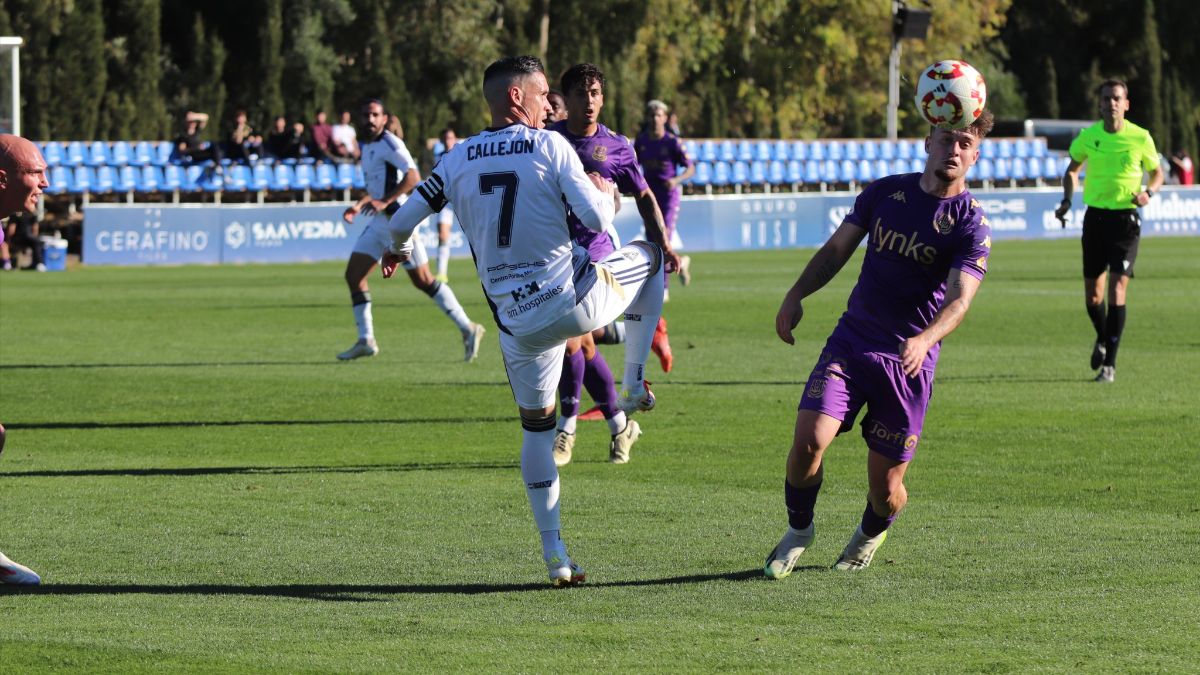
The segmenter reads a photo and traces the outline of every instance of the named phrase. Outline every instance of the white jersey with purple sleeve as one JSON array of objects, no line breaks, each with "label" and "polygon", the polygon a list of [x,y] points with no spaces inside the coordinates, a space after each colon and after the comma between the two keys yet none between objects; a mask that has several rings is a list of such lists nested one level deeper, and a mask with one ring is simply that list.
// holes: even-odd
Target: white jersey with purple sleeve
[{"label": "white jersey with purple sleeve", "polygon": [[[399,138],[385,130],[379,137],[361,145],[361,160],[368,194],[374,199],[382,199],[400,184],[409,169],[416,169],[417,165],[408,149]],[[401,194],[389,211],[391,213],[408,198]]]},{"label": "white jersey with purple sleeve", "polygon": [[458,144],[447,154],[415,192],[423,198],[412,200],[391,219],[392,232],[410,231],[430,214],[451,204],[467,237],[484,291],[499,329],[516,336],[531,335],[572,310],[596,281],[596,273],[582,249],[576,250],[566,223],[570,211],[587,227],[598,232],[611,225],[614,212],[613,200],[593,186],[575,152],[561,135],[517,124],[484,131]]},{"label": "white jersey with purple sleeve", "polygon": [[[927,194],[919,185],[921,174],[914,173],[886,177],[870,184],[858,197],[845,221],[867,230],[867,249],[857,283],[849,298],[847,308],[833,334],[861,350],[898,358],[900,343],[926,329],[942,306],[949,272],[956,268],[981,280],[985,276],[991,245],[990,228],[980,205],[968,191],[946,199]],[[923,369],[934,370],[941,343],[930,348]]]}]

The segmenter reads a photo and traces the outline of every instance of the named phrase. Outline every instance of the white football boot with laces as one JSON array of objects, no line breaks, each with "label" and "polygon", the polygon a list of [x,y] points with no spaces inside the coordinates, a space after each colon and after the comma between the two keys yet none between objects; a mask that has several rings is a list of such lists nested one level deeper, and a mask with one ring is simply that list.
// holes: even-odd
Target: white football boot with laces
[{"label": "white football boot with laces", "polygon": [[575,443],[576,438],[575,434],[562,431],[557,431],[553,445],[553,457],[555,465],[558,467],[564,466],[570,462],[572,458],[573,447]]},{"label": "white football boot with laces", "polygon": [[379,351],[376,340],[372,338],[364,338],[358,340],[351,348],[337,355],[338,360],[348,361],[362,357],[374,357]]},{"label": "white football boot with laces", "polygon": [[859,571],[869,566],[876,551],[887,538],[887,530],[873,537],[868,537],[863,533],[860,525],[856,530],[837,562],[833,565],[833,569],[844,571]]},{"label": "white football boot with laces", "polygon": [[631,448],[642,433],[639,425],[636,421],[629,419],[624,429],[611,437],[610,446],[609,462],[615,464],[623,464],[629,462]]},{"label": "white football boot with laces", "polygon": [[800,555],[810,546],[814,536],[814,527],[811,522],[808,527],[801,530],[796,530],[789,526],[779,543],[767,558],[764,567],[765,576],[772,579],[783,579],[791,574]]},{"label": "white football boot with laces", "polygon": [[650,382],[643,382],[641,387],[637,390],[631,391],[623,389],[617,401],[617,406],[628,415],[640,411],[651,411],[655,406],[656,400],[650,389]]},{"label": "white football boot with laces", "polygon": [[469,331],[463,335],[464,349],[464,360],[467,362],[472,362],[476,360],[484,335],[486,331],[485,327],[477,323],[472,323]]},{"label": "white football boot with laces", "polygon": [[551,584],[555,588],[566,587],[586,582],[586,572],[564,552],[555,552],[544,557],[547,567]]}]

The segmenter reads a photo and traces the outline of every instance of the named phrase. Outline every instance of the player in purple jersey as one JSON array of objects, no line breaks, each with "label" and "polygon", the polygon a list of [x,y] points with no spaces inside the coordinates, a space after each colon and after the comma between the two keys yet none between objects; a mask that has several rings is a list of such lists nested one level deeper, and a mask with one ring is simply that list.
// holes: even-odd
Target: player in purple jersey
[{"label": "player in purple jersey", "polygon": [[[594,173],[615,184],[619,193],[632,194],[647,230],[664,231],[661,212],[639,169],[633,149],[627,138],[614,132],[597,121],[604,104],[604,75],[595,65],[584,63],[571,66],[561,77],[562,90],[565,94],[566,119],[553,123],[547,128],[564,136],[577,153],[587,172]],[[616,405],[616,391],[613,376],[604,358],[596,348],[591,334],[567,340],[563,371],[559,384],[560,414],[554,445],[554,459],[559,467],[571,461],[582,390],[585,386],[610,426],[609,462],[622,464],[629,460],[630,449],[641,433],[638,423],[628,419]],[[568,223],[574,243],[586,249],[591,260],[603,260],[616,249],[610,232],[597,232],[586,227],[571,213]],[[665,337],[656,330],[652,348],[661,358]]]},{"label": "player in purple jersey", "polygon": [[[653,192],[663,214],[668,240],[675,241],[676,224],[681,198],[680,185],[694,175],[695,167],[677,134],[671,133],[667,126],[669,109],[665,103],[653,99],[647,104],[645,127],[636,139],[635,150],[647,183]],[[690,282],[690,256],[681,256],[680,279],[686,287]],[[679,166],[686,167],[682,173],[677,172]]]},{"label": "player in purple jersey", "polygon": [[861,522],[833,568],[856,571],[867,567],[908,497],[902,480],[919,444],[941,340],[961,323],[986,271],[991,242],[990,229],[978,202],[967,191],[966,174],[979,158],[979,145],[992,127],[991,113],[986,113],[964,130],[932,129],[924,144],[928,155],[923,173],[895,175],[872,182],[858,197],[851,212],[810,262],[787,294],[776,317],[776,332],[785,343],[794,344],[792,332],[803,316],[802,300],[829,283],[866,237],[867,247],[859,278],[849,298],[847,309],[829,338],[807,382],[798,410],[793,441],[786,465],[785,496],[789,528],[766,560],[764,571],[768,578],[786,578],[814,537],[813,511],[823,477],[822,455],[837,434],[850,429],[860,409],[867,407],[861,428],[868,447],[868,501]]}]

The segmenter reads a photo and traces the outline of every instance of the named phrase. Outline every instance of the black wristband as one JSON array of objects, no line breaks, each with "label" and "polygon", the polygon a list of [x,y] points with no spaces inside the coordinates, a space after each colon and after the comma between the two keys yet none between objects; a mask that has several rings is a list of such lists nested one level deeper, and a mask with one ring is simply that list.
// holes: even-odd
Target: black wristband
[{"label": "black wristband", "polygon": [[1147,188],[1145,191],[1148,196],[1148,197],[1153,198],[1157,193],[1153,190]]}]

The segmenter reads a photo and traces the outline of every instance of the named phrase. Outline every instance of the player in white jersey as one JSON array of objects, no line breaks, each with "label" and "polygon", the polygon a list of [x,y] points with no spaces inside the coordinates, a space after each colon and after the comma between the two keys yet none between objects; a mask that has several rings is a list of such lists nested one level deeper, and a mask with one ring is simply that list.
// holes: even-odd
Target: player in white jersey
[{"label": "player in white jersey", "polygon": [[451,203],[470,244],[482,285],[501,335],[500,342],[510,385],[520,412],[523,431],[521,469],[535,522],[542,536],[543,556],[553,586],[583,582],[585,574],[570,558],[560,537],[559,476],[551,454],[555,432],[555,401],[566,340],[608,324],[624,311],[627,336],[624,387],[617,405],[628,414],[653,409],[655,402],[642,377],[661,307],[664,269],[679,260],[658,234],[620,249],[594,264],[584,249],[574,246],[567,224],[567,208],[587,227],[600,232],[611,225],[614,209],[614,185],[596,175],[585,174],[577,154],[561,135],[540,130],[548,110],[546,77],[539,58],[525,56],[505,58],[490,65],[484,74],[483,87],[493,126],[455,146],[417,189],[419,197],[408,201],[391,219],[392,248],[383,260],[385,277],[406,257],[412,231],[432,213]]},{"label": "player in white jersey", "polygon": [[[345,279],[349,287],[359,340],[349,349],[337,356],[341,360],[350,360],[365,356],[374,356],[379,350],[374,334],[371,299],[367,278],[387,249],[390,239],[387,230],[388,217],[397,210],[420,179],[413,158],[401,140],[386,130],[388,115],[381,100],[371,99],[362,107],[362,119],[369,140],[361,143],[361,158],[367,186],[367,194],[344,212],[344,219],[351,224],[360,213],[370,219],[357,241],[345,268]],[[403,265],[414,286],[428,295],[455,324],[462,334],[465,360],[469,362],[476,358],[485,330],[481,325],[472,322],[448,285],[435,279],[428,269],[428,258],[420,241],[417,237],[412,255]]]}]

